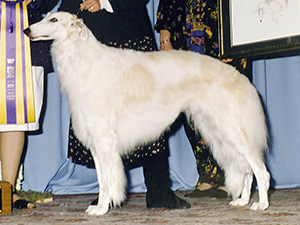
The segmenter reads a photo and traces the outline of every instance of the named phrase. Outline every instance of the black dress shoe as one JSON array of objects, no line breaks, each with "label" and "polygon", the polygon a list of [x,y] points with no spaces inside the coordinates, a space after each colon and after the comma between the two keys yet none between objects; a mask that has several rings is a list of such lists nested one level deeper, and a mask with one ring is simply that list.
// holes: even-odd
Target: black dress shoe
[{"label": "black dress shoe", "polygon": [[223,190],[218,188],[219,187],[212,187],[212,188],[205,190],[200,190],[196,188],[195,190],[190,193],[184,195],[184,197],[194,198],[198,198],[207,197],[220,199],[224,198],[228,198],[228,194],[227,192]]},{"label": "black dress shoe", "polygon": [[184,209],[191,208],[191,204],[186,201],[182,199],[175,195],[175,193],[170,189],[165,191],[164,191],[162,195],[158,194],[158,192],[156,192],[152,194],[148,192],[147,193],[146,198],[147,208],[158,208],[177,209]]},{"label": "black dress shoe", "polygon": [[[13,203],[13,207],[17,209],[31,209],[36,208],[36,205],[32,202],[22,199],[19,199],[14,202]],[[18,195],[18,193],[14,191],[13,193],[12,191],[12,195]]]}]

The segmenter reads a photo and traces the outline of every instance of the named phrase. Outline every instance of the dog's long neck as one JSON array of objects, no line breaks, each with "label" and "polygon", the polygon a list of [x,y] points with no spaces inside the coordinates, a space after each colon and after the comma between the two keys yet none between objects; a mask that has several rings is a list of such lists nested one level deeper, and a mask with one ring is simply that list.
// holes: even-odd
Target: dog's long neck
[{"label": "dog's long neck", "polygon": [[[61,83],[62,90],[68,94],[68,93],[80,88],[80,82],[82,82],[82,78],[88,76],[92,69],[96,67],[94,58],[98,58],[96,63],[101,63],[104,68],[109,60],[107,54],[109,47],[97,41],[95,37],[91,33],[88,35],[86,40],[81,40],[76,34],[69,38],[65,40],[59,41],[54,41],[52,45],[52,53],[53,53]],[[99,76],[101,76],[101,71],[99,71]]]},{"label": "dog's long neck", "polygon": [[83,40],[78,37],[75,34],[63,40],[54,40],[53,44],[52,45],[52,52],[54,56],[57,61],[62,61],[59,59],[68,57],[73,58],[83,58],[78,56],[86,53],[88,48],[89,49],[94,49],[94,51],[97,51],[97,49],[101,49],[101,44],[97,41],[91,41],[89,40],[94,39],[96,40],[94,36],[90,35],[88,36],[86,40]]}]

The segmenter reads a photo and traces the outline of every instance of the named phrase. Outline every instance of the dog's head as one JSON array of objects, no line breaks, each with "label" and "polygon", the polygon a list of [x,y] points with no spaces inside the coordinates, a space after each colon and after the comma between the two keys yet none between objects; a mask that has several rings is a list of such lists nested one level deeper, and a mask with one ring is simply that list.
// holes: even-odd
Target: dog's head
[{"label": "dog's head", "polygon": [[61,41],[70,38],[79,38],[84,41],[87,37],[88,28],[87,28],[81,19],[74,15],[66,12],[56,12],[54,13],[48,13],[44,19],[36,23],[29,26],[24,32],[27,36],[31,38],[32,41],[49,40]]}]

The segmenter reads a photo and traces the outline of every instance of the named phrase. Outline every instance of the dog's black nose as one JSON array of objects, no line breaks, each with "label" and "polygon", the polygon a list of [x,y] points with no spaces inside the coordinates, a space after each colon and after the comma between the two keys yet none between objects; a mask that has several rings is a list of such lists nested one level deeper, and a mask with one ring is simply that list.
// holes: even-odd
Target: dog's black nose
[{"label": "dog's black nose", "polygon": [[29,35],[31,32],[31,31],[29,27],[24,30],[23,31],[28,37]]}]

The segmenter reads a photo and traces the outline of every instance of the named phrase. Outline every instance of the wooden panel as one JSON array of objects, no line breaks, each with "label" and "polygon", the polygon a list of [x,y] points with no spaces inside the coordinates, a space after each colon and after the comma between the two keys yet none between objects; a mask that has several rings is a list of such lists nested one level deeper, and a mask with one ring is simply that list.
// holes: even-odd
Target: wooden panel
[{"label": "wooden panel", "polygon": [[10,183],[4,181],[0,181],[0,215],[2,215],[11,214],[12,210],[12,188],[10,184]]}]

